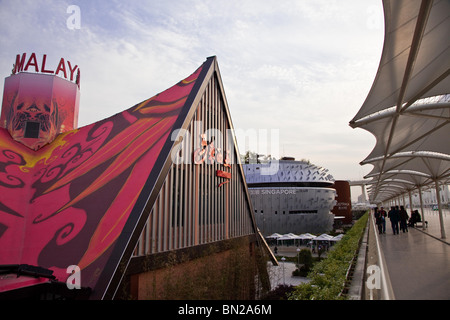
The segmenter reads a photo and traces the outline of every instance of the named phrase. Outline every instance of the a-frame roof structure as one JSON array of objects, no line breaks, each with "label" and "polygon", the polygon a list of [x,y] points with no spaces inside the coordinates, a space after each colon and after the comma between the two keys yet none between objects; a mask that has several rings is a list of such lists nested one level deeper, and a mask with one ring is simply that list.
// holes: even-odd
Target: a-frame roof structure
[{"label": "a-frame roof structure", "polygon": [[[5,129],[0,129],[0,265],[26,265],[38,266],[52,270],[57,281],[65,282],[68,276],[66,267],[76,264],[81,270],[81,285],[92,290],[90,299],[112,299],[120,283],[142,230],[172,162],[170,155],[175,143],[171,138],[172,132],[188,125],[211,77],[217,77],[227,116],[231,129],[232,125],[216,57],[209,57],[193,74],[157,95],[109,118],[58,136],[51,144],[35,152],[13,140]],[[241,165],[237,162],[254,232],[259,237]],[[37,283],[0,283],[0,291],[17,289],[24,285],[33,285]],[[236,140],[234,146],[238,155]]]}]

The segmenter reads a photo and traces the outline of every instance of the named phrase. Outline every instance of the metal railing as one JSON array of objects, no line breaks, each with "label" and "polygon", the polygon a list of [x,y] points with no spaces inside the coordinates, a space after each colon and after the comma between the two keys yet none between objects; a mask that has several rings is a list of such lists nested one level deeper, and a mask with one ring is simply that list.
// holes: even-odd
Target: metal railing
[{"label": "metal railing", "polygon": [[[380,276],[380,283],[379,292],[380,294],[378,298],[380,300],[395,300],[395,296],[392,287],[387,267],[385,261],[384,255],[381,249],[378,235],[374,219],[372,214],[370,214],[369,217],[370,222],[370,226],[372,229],[371,235],[372,233],[374,235],[374,239],[368,242],[375,240],[375,245],[377,264],[380,270],[379,274]],[[371,293],[368,298],[373,297]]]}]

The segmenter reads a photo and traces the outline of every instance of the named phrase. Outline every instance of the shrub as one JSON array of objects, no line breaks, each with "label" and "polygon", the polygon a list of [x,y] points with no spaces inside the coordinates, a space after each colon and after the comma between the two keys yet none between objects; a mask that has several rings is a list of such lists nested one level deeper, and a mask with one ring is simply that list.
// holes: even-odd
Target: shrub
[{"label": "shrub", "polygon": [[306,277],[311,269],[314,263],[312,255],[310,250],[308,249],[303,249],[298,253],[298,257],[297,259],[298,263],[297,265],[297,269],[294,270],[292,274],[294,276],[299,276]]},{"label": "shrub", "polygon": [[306,277],[308,274],[310,270],[310,268],[304,265],[299,268],[295,269],[292,273],[293,277],[294,276]]},{"label": "shrub", "polygon": [[308,249],[301,249],[299,253],[299,259],[298,257],[299,263],[299,264],[303,264],[308,270],[313,264],[313,259],[311,251]]},{"label": "shrub", "polygon": [[367,223],[368,213],[361,217],[339,242],[328,253],[327,258],[314,265],[308,276],[311,281],[297,286],[295,290],[288,298],[292,300],[326,300],[345,299],[340,294],[343,288],[347,271],[353,258],[358,252],[360,240],[362,236]]},{"label": "shrub", "polygon": [[290,293],[294,291],[294,286],[290,285],[285,285],[281,284],[266,294],[261,300],[287,300],[287,299],[290,294]]}]

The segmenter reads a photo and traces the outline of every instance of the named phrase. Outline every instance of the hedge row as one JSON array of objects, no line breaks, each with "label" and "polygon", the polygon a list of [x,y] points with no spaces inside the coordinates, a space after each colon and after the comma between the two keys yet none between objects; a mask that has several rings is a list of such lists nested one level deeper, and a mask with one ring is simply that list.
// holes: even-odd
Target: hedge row
[{"label": "hedge row", "polygon": [[332,247],[333,249],[329,251],[326,258],[315,265],[308,275],[310,282],[299,285],[289,296],[289,300],[334,300],[345,299],[345,297],[340,295],[343,289],[346,278],[346,274],[354,256],[358,253],[360,240],[367,224],[368,213],[365,213],[361,218],[357,220],[353,226],[337,244]]}]

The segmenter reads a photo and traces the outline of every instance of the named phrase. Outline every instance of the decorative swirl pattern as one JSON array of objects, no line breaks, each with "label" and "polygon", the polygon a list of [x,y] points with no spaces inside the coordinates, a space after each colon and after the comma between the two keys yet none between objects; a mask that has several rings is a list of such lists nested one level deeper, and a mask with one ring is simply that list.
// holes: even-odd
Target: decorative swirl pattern
[{"label": "decorative swirl pattern", "polygon": [[22,188],[25,184],[23,180],[20,177],[13,173],[9,172],[9,168],[19,165],[23,165],[25,162],[23,157],[17,152],[10,150],[2,150],[2,156],[7,160],[0,163],[0,186],[11,188]]},{"label": "decorative swirl pattern", "polygon": [[41,182],[44,183],[51,181],[57,178],[58,176],[62,171],[62,165],[58,165],[48,169],[49,170],[45,170],[46,172],[41,177]]},{"label": "decorative swirl pattern", "polygon": [[19,178],[19,177],[11,175],[0,174],[0,185],[5,186],[9,188],[20,188],[24,187],[25,184],[24,181]]},{"label": "decorative swirl pattern", "polygon": [[25,163],[23,157],[18,153],[11,150],[2,150],[2,152],[3,156],[9,160],[10,160],[11,163],[22,165]]},{"label": "decorative swirl pattern", "polygon": [[13,141],[6,129],[0,128],[0,223],[5,231],[0,234],[0,264],[30,264],[52,269],[58,281],[64,281],[68,276],[62,266],[65,262],[80,265],[85,279],[90,279],[90,286],[94,286],[99,275],[95,270],[103,270],[110,257],[111,249],[121,233],[144,185],[153,169],[156,159],[164,144],[170,137],[170,133],[200,72],[200,67],[194,74],[171,88],[119,114],[94,124],[60,135],[49,145],[35,151]]}]

